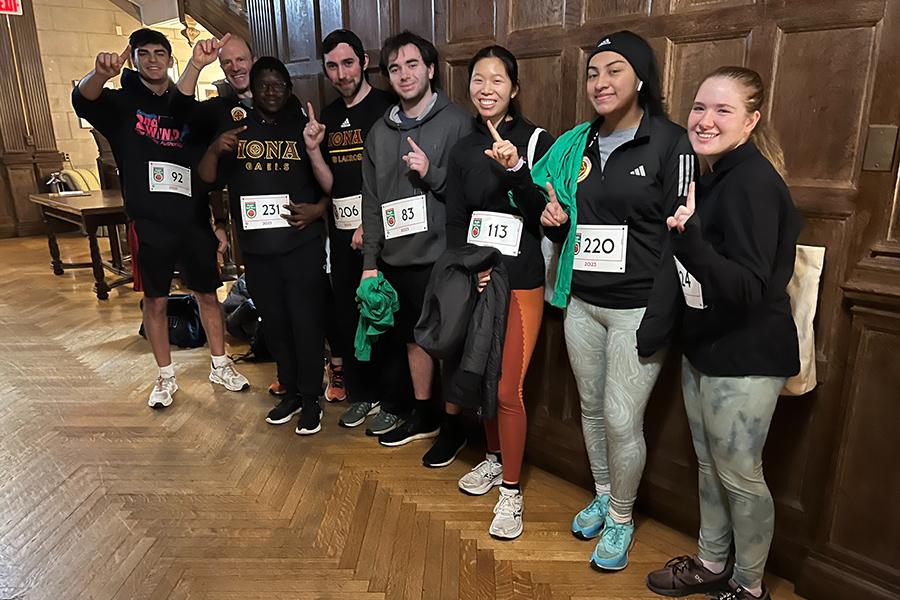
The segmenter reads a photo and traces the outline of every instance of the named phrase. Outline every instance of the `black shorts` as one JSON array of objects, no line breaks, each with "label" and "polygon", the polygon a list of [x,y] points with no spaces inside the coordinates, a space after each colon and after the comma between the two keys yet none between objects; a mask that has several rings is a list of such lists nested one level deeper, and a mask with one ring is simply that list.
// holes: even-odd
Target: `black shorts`
[{"label": "black shorts", "polygon": [[218,241],[209,225],[205,223],[174,228],[159,223],[141,220],[129,222],[129,240],[131,247],[135,291],[142,291],[146,297],[165,297],[169,295],[173,273],[177,268],[184,283],[190,290],[201,293],[215,292],[221,285],[216,253]]},{"label": "black shorts", "polygon": [[426,289],[434,265],[398,267],[391,266],[380,262],[379,267],[385,278],[397,292],[400,308],[394,316],[395,320],[394,330],[406,343],[415,342],[414,329],[422,311]]}]

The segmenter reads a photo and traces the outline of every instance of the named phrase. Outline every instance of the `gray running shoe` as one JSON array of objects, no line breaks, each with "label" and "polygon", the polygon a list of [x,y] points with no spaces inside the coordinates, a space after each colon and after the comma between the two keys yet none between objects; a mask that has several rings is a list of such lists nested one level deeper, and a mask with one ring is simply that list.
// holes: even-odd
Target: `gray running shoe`
[{"label": "gray running shoe", "polygon": [[381,410],[369,424],[365,431],[366,435],[373,436],[379,436],[395,429],[404,421],[398,416]]},{"label": "gray running shoe", "polygon": [[367,416],[377,414],[380,410],[379,403],[361,402],[353,402],[339,419],[339,426],[350,428],[355,427],[363,423]]}]

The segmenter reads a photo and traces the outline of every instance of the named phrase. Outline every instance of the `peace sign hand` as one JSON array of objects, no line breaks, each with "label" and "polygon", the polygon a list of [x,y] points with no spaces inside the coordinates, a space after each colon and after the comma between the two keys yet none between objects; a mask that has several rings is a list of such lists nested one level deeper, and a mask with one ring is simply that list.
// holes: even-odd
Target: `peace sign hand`
[{"label": "peace sign hand", "polygon": [[415,143],[410,136],[406,139],[413,150],[401,157],[411,171],[416,172],[422,178],[424,178],[429,168],[429,159],[423,150]]},{"label": "peace sign hand", "polygon": [[484,151],[485,155],[493,159],[506,169],[510,169],[516,166],[519,161],[518,151],[515,145],[500,136],[492,122],[488,119],[487,126],[494,140],[492,148]]},{"label": "peace sign hand", "polygon": [[312,151],[318,148],[324,139],[325,133],[325,125],[317,121],[314,109],[311,103],[307,102],[308,123],[304,126],[303,135],[305,144],[308,151]]},{"label": "peace sign hand", "polygon": [[194,45],[191,60],[199,70],[215,61],[218,55],[218,51],[231,39],[231,33],[227,33],[220,39],[211,38],[199,41]]},{"label": "peace sign hand", "polygon": [[695,211],[695,185],[692,181],[689,186],[686,206],[681,204],[677,209],[674,215],[667,218],[666,223],[669,230],[677,228],[680,233],[684,232],[686,224]]},{"label": "peace sign hand", "polygon": [[555,191],[551,183],[547,181],[546,187],[549,198],[549,201],[545,207],[541,215],[541,224],[546,227],[558,227],[564,225],[568,220],[568,216],[558,201]]},{"label": "peace sign hand", "polygon": [[121,54],[113,52],[102,52],[97,55],[95,62],[95,73],[101,77],[107,80],[118,75],[128,59],[131,53],[130,43]]}]

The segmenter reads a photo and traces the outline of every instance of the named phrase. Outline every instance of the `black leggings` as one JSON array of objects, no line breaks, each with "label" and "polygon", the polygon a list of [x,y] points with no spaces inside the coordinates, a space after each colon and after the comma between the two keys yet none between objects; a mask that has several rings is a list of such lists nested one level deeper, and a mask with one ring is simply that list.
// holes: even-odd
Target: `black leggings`
[{"label": "black leggings", "polygon": [[390,344],[375,343],[370,361],[360,361],[355,358],[354,343],[359,314],[356,298],[356,291],[359,285],[362,271],[362,255],[350,247],[350,236],[340,231],[333,231],[331,242],[331,283],[334,295],[334,315],[339,348],[343,351],[345,383],[352,402],[381,402],[384,409],[394,414],[400,414],[401,407],[412,394],[411,382],[405,348],[399,348]]},{"label": "black leggings", "polygon": [[243,256],[246,270],[246,281],[250,294],[260,313],[266,345],[275,357],[279,380],[289,395],[298,394],[305,399],[315,399],[322,393],[322,370],[324,362],[324,332],[325,294],[327,282],[324,245],[319,237],[280,255],[255,255],[245,252]]}]

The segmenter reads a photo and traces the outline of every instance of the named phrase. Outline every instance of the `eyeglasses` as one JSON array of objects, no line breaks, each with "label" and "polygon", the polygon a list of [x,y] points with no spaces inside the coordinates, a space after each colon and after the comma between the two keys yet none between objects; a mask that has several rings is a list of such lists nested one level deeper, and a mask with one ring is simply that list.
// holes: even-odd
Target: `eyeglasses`
[{"label": "eyeglasses", "polygon": [[256,85],[261,91],[265,91],[284,92],[288,89],[288,83],[284,81],[275,81],[271,82],[261,82]]}]

